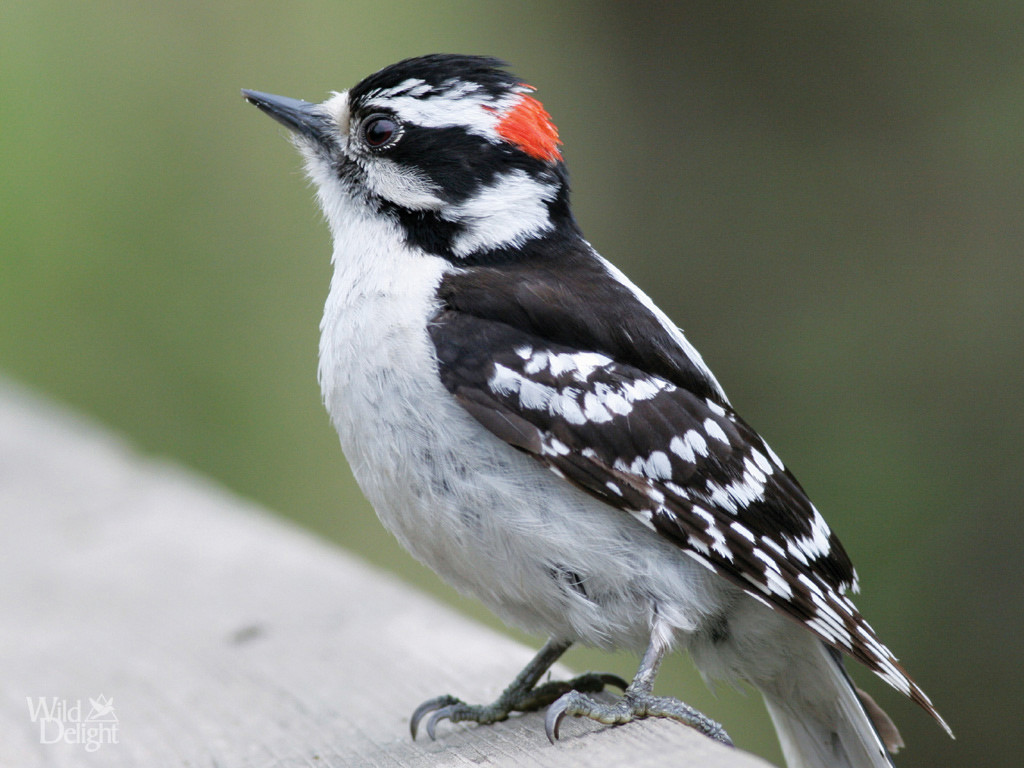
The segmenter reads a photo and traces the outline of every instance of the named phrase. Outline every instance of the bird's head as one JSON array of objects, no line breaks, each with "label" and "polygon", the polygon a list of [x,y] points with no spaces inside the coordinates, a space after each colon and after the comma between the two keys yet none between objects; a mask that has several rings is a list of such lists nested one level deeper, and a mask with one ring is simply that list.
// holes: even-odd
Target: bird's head
[{"label": "bird's head", "polygon": [[487,260],[522,251],[531,240],[577,231],[569,209],[567,176],[559,148],[558,131],[530,87],[492,58],[443,54],[408,59],[385,68],[319,104],[245,90],[245,98],[292,130],[335,235],[348,224],[353,205],[366,214],[382,216],[401,225],[409,243],[454,261]]}]

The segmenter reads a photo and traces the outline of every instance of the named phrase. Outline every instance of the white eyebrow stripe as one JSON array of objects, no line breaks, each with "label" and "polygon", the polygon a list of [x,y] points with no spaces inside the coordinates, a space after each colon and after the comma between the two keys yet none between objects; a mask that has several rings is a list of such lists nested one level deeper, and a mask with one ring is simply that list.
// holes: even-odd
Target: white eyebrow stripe
[{"label": "white eyebrow stripe", "polygon": [[461,83],[436,96],[421,98],[411,95],[401,95],[389,98],[377,97],[366,100],[362,111],[373,108],[392,110],[400,120],[428,128],[463,127],[471,133],[481,136],[493,142],[499,142],[498,125],[504,112],[522,98],[522,94],[517,92],[498,98],[492,96],[475,84]]}]

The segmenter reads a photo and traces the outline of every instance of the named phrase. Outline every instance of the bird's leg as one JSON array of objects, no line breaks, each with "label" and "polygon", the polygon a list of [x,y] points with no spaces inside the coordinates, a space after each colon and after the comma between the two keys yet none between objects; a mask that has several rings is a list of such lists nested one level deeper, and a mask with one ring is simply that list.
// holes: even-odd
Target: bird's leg
[{"label": "bird's leg", "polygon": [[435,727],[440,720],[447,719],[453,722],[473,722],[485,724],[506,720],[512,711],[526,712],[539,710],[571,692],[598,693],[607,685],[613,685],[625,690],[627,686],[625,681],[614,675],[598,673],[586,673],[567,681],[552,681],[537,685],[540,679],[571,645],[571,641],[556,640],[551,638],[494,702],[488,705],[469,705],[450,695],[440,696],[422,703],[413,713],[410,723],[411,738],[416,739],[419,723],[428,714],[433,712],[426,724],[426,730],[431,739],[435,739]]},{"label": "bird's leg", "polygon": [[546,733],[552,744],[558,738],[559,726],[565,716],[582,716],[607,724],[623,724],[642,717],[664,717],[677,720],[726,745],[732,746],[732,742],[722,726],[697,710],[674,698],[658,697],[652,694],[655,678],[667,646],[653,635],[634,679],[625,690],[624,695],[615,702],[598,701],[577,690],[569,691],[560,697],[548,710],[545,720]]}]

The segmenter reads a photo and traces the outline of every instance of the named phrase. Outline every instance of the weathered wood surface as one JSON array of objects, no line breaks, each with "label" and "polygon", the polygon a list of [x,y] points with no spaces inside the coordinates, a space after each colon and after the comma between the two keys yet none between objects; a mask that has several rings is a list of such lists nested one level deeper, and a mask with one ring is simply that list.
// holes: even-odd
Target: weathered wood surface
[{"label": "weathered wood surface", "polygon": [[[441,725],[438,742],[409,740],[408,715],[421,700],[448,691],[479,701],[492,699],[530,657],[531,651],[454,613],[450,609],[183,470],[133,453],[123,442],[80,419],[0,383],[0,766],[282,767],[341,766],[583,766],[588,765],[754,767],[768,764],[739,751],[725,749],[673,722],[648,721],[614,729],[576,720],[566,721],[558,746],[547,744],[540,715],[521,716],[489,728]],[[57,740],[91,712],[90,698],[110,697],[116,719],[116,741],[89,751],[83,744]],[[31,720],[28,699],[83,704],[46,725]]]}]

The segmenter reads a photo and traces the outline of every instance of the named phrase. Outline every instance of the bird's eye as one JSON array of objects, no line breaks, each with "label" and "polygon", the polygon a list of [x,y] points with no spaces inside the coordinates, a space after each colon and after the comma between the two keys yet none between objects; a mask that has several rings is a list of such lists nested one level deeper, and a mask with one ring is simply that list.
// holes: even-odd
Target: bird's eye
[{"label": "bird's eye", "polygon": [[366,144],[375,149],[380,149],[397,140],[400,132],[399,125],[395,119],[387,115],[372,115],[363,123],[362,132]]}]

